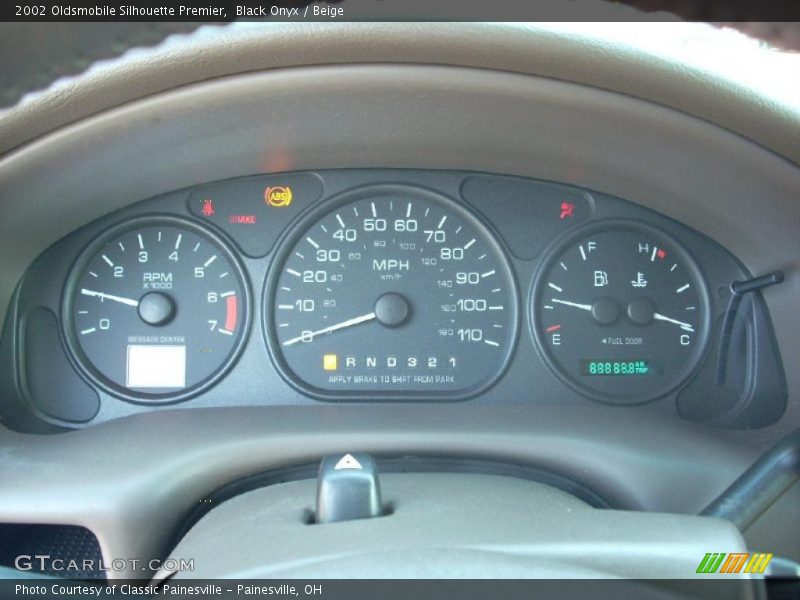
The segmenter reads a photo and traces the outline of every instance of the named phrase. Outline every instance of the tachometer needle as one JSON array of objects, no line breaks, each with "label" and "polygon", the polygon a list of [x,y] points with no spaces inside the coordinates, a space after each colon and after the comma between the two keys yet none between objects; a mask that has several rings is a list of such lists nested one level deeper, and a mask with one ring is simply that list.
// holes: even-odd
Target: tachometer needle
[{"label": "tachometer needle", "polygon": [[681,327],[680,328],[688,332],[694,332],[694,329],[692,325],[687,323],[676,320],[665,316],[658,313],[653,313],[653,319],[672,323]]},{"label": "tachometer needle", "polygon": [[282,345],[286,346],[294,344],[301,341],[310,341],[317,336],[329,333],[366,322],[376,319],[376,312],[370,312],[370,313],[356,317],[316,331],[306,333],[303,335],[292,338],[283,342]]},{"label": "tachometer needle", "polygon": [[132,299],[109,294],[104,293],[83,288],[80,292],[84,295],[105,299],[117,302],[131,306],[138,307],[140,301]]},{"label": "tachometer needle", "polygon": [[552,298],[551,302],[565,305],[580,309],[587,311],[592,311],[592,306],[588,304],[582,304],[563,300]]}]

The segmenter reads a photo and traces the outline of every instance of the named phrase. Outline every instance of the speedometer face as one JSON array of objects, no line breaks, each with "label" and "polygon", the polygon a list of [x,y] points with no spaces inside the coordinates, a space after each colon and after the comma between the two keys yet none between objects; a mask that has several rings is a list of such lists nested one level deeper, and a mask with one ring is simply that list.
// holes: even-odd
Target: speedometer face
[{"label": "speedometer face", "polygon": [[174,218],[161,217],[137,220],[112,230],[87,250],[72,273],[65,297],[64,316],[71,348],[80,365],[93,380],[114,394],[133,400],[157,401],[182,399],[210,384],[234,359],[243,339],[248,321],[248,296],[241,269],[235,259],[215,236],[193,225]]},{"label": "speedometer face", "polygon": [[516,293],[511,273],[500,246],[475,216],[453,202],[424,190],[400,187],[380,187],[351,194],[302,224],[275,264],[268,289],[267,336],[278,367],[294,384],[319,397],[458,397],[478,392],[493,382],[503,371],[515,341],[517,316]]},{"label": "speedometer face", "polygon": [[686,380],[696,366],[707,339],[709,303],[704,283],[690,255],[659,230],[628,222],[606,222],[584,229],[559,246],[544,263],[537,277],[533,298],[533,318],[534,336],[548,363],[563,380],[590,396],[610,402],[638,403],[664,395]]}]

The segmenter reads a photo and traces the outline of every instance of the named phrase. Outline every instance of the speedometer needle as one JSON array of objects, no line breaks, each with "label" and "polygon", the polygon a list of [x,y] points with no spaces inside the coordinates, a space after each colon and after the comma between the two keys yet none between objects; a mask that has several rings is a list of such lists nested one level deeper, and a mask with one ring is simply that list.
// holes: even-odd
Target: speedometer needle
[{"label": "speedometer needle", "polygon": [[294,344],[301,341],[310,341],[317,336],[332,332],[376,319],[376,312],[370,312],[370,313],[353,318],[347,320],[324,328],[316,331],[306,333],[291,339],[284,341],[282,345],[287,346]]},{"label": "speedometer needle", "polygon": [[658,313],[653,313],[653,319],[672,323],[680,326],[680,328],[688,332],[694,332],[694,327],[690,324],[686,323],[667,317]]},{"label": "speedometer needle", "polygon": [[581,309],[587,311],[592,311],[592,306],[588,304],[583,304],[552,298],[551,300],[552,302]]},{"label": "speedometer needle", "polygon": [[83,288],[81,292],[83,295],[105,299],[117,302],[131,306],[138,307],[139,301],[132,299],[109,294],[104,293]]}]

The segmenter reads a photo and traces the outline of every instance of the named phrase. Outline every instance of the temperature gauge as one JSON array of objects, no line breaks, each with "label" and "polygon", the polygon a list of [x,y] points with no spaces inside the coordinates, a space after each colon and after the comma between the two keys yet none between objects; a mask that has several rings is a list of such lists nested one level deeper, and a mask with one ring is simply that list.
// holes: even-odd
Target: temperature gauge
[{"label": "temperature gauge", "polygon": [[584,229],[560,244],[543,264],[537,276],[532,302],[534,335],[539,348],[554,371],[568,384],[597,399],[622,403],[639,403],[662,396],[678,386],[693,372],[703,351],[708,330],[709,298],[699,270],[685,250],[659,230],[629,222],[606,222]]}]

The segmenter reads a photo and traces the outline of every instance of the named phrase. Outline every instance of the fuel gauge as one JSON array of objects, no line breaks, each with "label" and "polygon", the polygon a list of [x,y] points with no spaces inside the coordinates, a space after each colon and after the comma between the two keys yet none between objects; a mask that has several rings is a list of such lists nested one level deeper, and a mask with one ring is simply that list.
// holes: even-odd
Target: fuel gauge
[{"label": "fuel gauge", "polygon": [[608,221],[585,228],[558,245],[543,262],[536,279],[532,302],[534,337],[549,366],[568,384],[593,398],[614,403],[640,403],[663,396],[684,382],[694,371],[703,352],[708,332],[709,299],[705,284],[697,266],[686,250],[660,230],[634,222]]}]

